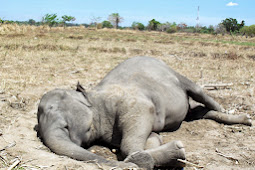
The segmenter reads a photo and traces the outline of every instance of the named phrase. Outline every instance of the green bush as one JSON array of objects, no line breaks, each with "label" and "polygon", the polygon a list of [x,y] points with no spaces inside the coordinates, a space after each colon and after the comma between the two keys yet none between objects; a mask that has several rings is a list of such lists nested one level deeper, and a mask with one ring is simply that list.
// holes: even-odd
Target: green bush
[{"label": "green bush", "polygon": [[113,26],[110,21],[103,21],[102,24],[102,28],[113,28]]},{"label": "green bush", "polygon": [[145,26],[141,23],[137,22],[133,22],[132,27],[133,29],[138,30],[144,30],[145,28]]},{"label": "green bush", "polygon": [[255,25],[250,25],[252,26],[244,26],[244,27],[240,29],[240,33],[245,35],[248,36],[255,36]]},{"label": "green bush", "polygon": [[169,29],[166,30],[167,33],[173,33],[177,32],[178,29],[176,25],[172,25]]}]

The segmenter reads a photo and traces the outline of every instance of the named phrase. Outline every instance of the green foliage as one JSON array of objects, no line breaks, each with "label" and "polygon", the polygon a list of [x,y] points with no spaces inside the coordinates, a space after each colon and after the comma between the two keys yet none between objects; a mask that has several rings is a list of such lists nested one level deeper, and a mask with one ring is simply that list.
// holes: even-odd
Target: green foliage
[{"label": "green foliage", "polygon": [[32,19],[29,19],[28,22],[29,25],[35,25],[36,23],[36,21]]},{"label": "green foliage", "polygon": [[121,17],[120,17],[119,13],[111,13],[113,14],[109,15],[108,19],[117,30],[119,26],[119,22],[120,24],[124,19]]},{"label": "green foliage", "polygon": [[102,24],[102,28],[113,28],[113,26],[110,21],[103,21]]},{"label": "green foliage", "polygon": [[211,24],[209,27],[203,26],[205,27],[200,27],[199,33],[200,31],[200,33],[209,34],[213,34],[214,32],[214,28]]},{"label": "green foliage", "polygon": [[178,31],[178,28],[176,24],[174,25],[175,24],[171,25],[171,27],[165,31],[168,33],[174,33]]},{"label": "green foliage", "polygon": [[147,26],[148,30],[157,30],[158,27],[161,23],[160,22],[155,20],[156,19],[151,19],[153,20],[149,21],[148,28]]},{"label": "green foliage", "polygon": [[142,23],[138,22],[133,22],[132,24],[132,28],[136,30],[144,30],[145,28],[145,27]]},{"label": "green foliage", "polygon": [[43,17],[42,22],[44,23],[51,27],[57,24],[59,21],[57,18],[57,14],[47,14]]},{"label": "green foliage", "polygon": [[171,29],[171,26],[172,24],[168,22],[164,23],[161,23],[157,25],[157,30],[160,31],[167,31],[170,27]]},{"label": "green foliage", "polygon": [[75,17],[71,16],[64,15],[63,17],[62,15],[62,18],[64,22],[68,22],[75,21],[77,19]]},{"label": "green foliage", "polygon": [[255,25],[250,25],[252,26],[245,26],[240,29],[240,33],[242,33],[244,35],[253,37],[254,35],[255,37]]},{"label": "green foliage", "polygon": [[66,27],[66,22],[76,21],[75,20],[77,19],[75,17],[71,16],[64,15],[61,17],[62,19],[61,23],[65,26],[63,27]]},{"label": "green foliage", "polygon": [[4,23],[4,19],[3,21],[0,17],[0,24]]},{"label": "green foliage", "polygon": [[227,18],[220,23],[223,24],[227,32],[234,33],[239,32],[240,29],[245,25],[245,21],[243,21],[239,24],[237,20],[232,18]]}]

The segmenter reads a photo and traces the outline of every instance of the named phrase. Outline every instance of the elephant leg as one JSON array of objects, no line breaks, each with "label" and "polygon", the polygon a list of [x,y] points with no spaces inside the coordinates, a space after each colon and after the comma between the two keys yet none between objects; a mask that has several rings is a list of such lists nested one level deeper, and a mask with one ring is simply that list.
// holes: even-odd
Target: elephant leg
[{"label": "elephant leg", "polygon": [[[143,100],[141,101],[137,100],[136,103],[138,105],[134,105],[126,110],[126,108],[120,109],[128,111],[120,116],[120,122],[122,129],[122,139],[120,149],[124,156],[127,156],[124,162],[128,163],[129,162],[135,163],[137,165],[141,168],[152,169],[156,166],[175,165],[178,159],[185,159],[185,153],[183,145],[180,141],[173,141],[173,142],[161,145],[162,141],[156,133],[152,133],[154,120],[155,109],[153,104],[149,102]],[[146,144],[149,149],[145,150]]]},{"label": "elephant leg", "polygon": [[[149,170],[151,168],[146,166],[150,165],[153,161],[153,166],[158,167],[182,167],[186,166],[182,163],[177,161],[177,159],[185,159],[185,152],[183,144],[179,141],[175,141],[164,144],[163,145],[162,137],[156,133],[152,132],[148,138],[146,143],[145,150],[146,151],[135,152],[128,156],[125,160],[125,162],[131,162],[136,164],[140,166],[138,167],[145,167]],[[142,162],[145,165],[141,165]]]},{"label": "elephant leg", "polygon": [[151,132],[151,133],[146,142],[145,148],[144,149],[146,150],[159,147],[160,146],[164,143],[163,142],[162,136],[161,136],[158,134],[154,132]]},{"label": "elephant leg", "polygon": [[226,114],[218,111],[211,110],[205,107],[200,105],[193,108],[191,108],[191,109],[186,118],[187,118],[188,122],[190,120],[205,119],[209,119],[214,120],[217,122],[230,125],[235,124],[242,124],[250,126],[252,125],[251,117],[248,115],[247,114],[237,115]]}]

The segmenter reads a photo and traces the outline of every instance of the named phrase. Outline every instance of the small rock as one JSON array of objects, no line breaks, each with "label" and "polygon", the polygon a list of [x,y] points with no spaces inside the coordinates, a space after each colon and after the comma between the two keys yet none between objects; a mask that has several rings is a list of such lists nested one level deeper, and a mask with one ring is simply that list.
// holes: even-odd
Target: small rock
[{"label": "small rock", "polygon": [[235,113],[235,109],[231,109],[233,110],[229,110],[228,113],[230,114],[234,114]]}]

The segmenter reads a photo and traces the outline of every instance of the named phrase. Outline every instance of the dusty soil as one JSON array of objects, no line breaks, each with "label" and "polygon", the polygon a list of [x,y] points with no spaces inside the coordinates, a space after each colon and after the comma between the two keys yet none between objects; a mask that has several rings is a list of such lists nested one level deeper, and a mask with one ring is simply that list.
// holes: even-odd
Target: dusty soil
[{"label": "dusty soil", "polygon": [[[163,60],[174,69],[201,85],[210,84],[233,83],[226,87],[208,90],[204,91],[212,96],[231,114],[250,114],[254,125],[255,105],[254,76],[255,60],[251,57],[255,52],[255,46],[237,45],[211,42],[204,44],[203,38],[207,40],[214,37],[201,37],[197,35],[189,35],[150,33],[126,32],[105,30],[101,31],[83,31],[77,30],[54,30],[43,30],[39,33],[35,31],[31,34],[18,34],[13,33],[0,35],[0,56],[0,86],[0,169],[6,169],[15,163],[15,161],[20,160],[19,164],[14,168],[19,169],[111,169],[93,162],[82,162],[54,154],[38,139],[34,128],[37,123],[36,114],[39,100],[44,93],[55,88],[74,88],[78,80],[89,90],[102,79],[108,71],[122,61],[135,55],[149,55]],[[169,133],[161,133],[165,143],[174,140],[181,140],[186,148],[187,160],[206,169],[255,169],[255,128],[241,125],[226,126],[210,120],[199,120],[191,122],[184,122],[179,130]],[[93,151],[110,159],[116,159],[115,155],[107,148],[96,147]],[[191,166],[185,169],[197,169]],[[231,54],[225,51],[234,51]],[[239,39],[234,41],[244,41]]]}]

